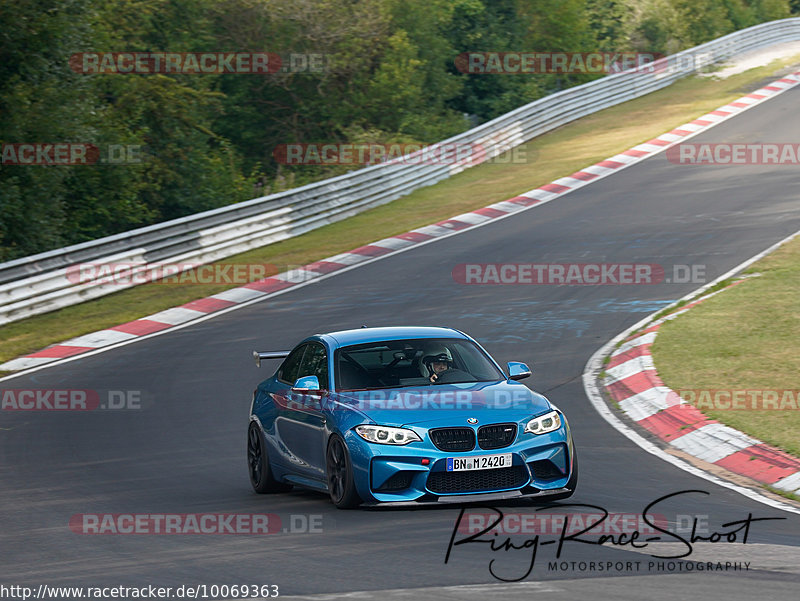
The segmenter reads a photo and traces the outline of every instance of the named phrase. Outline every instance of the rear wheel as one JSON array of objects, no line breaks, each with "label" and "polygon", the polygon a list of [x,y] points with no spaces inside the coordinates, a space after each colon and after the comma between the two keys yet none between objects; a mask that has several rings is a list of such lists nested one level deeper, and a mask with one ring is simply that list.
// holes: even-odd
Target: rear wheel
[{"label": "rear wheel", "polygon": [[261,429],[256,422],[251,422],[248,431],[247,453],[249,474],[252,487],[259,494],[283,492],[291,490],[292,486],[278,481],[273,476],[266,450],[266,446]]},{"label": "rear wheel", "polygon": [[352,466],[345,442],[339,435],[333,435],[329,442],[326,457],[326,461],[328,488],[332,502],[340,509],[348,509],[356,507],[362,502],[355,488]]}]

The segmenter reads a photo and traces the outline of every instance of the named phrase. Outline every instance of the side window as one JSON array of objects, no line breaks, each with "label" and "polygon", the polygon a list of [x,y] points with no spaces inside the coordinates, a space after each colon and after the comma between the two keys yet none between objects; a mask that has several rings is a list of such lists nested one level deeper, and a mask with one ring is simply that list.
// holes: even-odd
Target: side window
[{"label": "side window", "polygon": [[323,390],[328,390],[328,369],[327,354],[323,345],[316,343],[312,343],[308,345],[308,349],[302,361],[298,377],[310,376],[312,375],[317,376],[320,386]]},{"label": "side window", "polygon": [[283,363],[278,372],[278,379],[291,385],[297,380],[300,366],[305,351],[310,345],[305,344],[292,351]]}]

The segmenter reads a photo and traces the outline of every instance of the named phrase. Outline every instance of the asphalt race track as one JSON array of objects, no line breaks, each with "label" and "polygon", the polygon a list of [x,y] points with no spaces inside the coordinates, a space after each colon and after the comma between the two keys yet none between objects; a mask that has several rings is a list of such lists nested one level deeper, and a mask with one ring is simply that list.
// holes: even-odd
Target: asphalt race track
[{"label": "asphalt race track", "polygon": [[[48,388],[142,391],[141,410],[72,412],[0,412],[0,569],[4,580],[24,585],[120,585],[277,584],[283,596],[335,599],[322,593],[368,591],[348,598],[519,599],[537,596],[558,599],[796,598],[800,580],[800,515],[782,512],[680,470],[644,452],[608,425],[588,403],[580,380],[590,354],[629,325],[698,287],[701,283],[597,286],[462,285],[450,273],[460,263],[658,263],[672,270],[672,265],[704,265],[708,282],[800,228],[800,196],[796,166],[682,166],[669,163],[664,153],[554,201],[491,224],[401,253],[181,330],[2,382],[1,389]],[[483,343],[499,361],[520,360],[532,363],[535,376],[525,382],[548,395],[569,417],[580,455],[581,481],[572,502],[594,504],[615,513],[638,514],[659,497],[688,489],[708,491],[678,496],[658,506],[663,515],[703,515],[713,531],[749,515],[786,519],[752,523],[747,543],[700,544],[691,558],[703,562],[750,562],[750,570],[686,572],[647,564],[653,550],[568,543],[559,561],[576,562],[565,569],[549,570],[556,545],[540,548],[533,571],[519,583],[501,583],[488,572],[493,558],[495,572],[509,579],[522,577],[530,562],[530,549],[494,553],[483,544],[454,547],[448,564],[443,563],[459,507],[338,511],[323,494],[299,491],[268,497],[251,492],[244,453],[250,395],[256,383],[269,375],[274,364],[256,370],[250,351],[287,349],[308,334],[364,325],[450,325],[464,330]],[[285,527],[303,530],[304,518],[316,524],[315,532],[284,532],[271,535],[85,535],[70,531],[70,517],[87,513],[277,513]],[[695,138],[691,142],[787,142],[800,140],[800,88],[795,88]],[[640,562],[640,566],[600,572],[576,565],[580,562]],[[510,503],[496,506],[507,512],[532,509]]]}]

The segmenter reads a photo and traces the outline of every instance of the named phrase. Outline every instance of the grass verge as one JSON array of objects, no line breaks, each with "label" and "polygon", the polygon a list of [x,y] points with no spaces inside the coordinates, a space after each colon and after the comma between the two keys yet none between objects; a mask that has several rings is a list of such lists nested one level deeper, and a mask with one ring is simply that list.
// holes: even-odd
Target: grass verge
[{"label": "grass verge", "polygon": [[[698,305],[686,313],[662,325],[651,351],[660,376],[666,385],[675,390],[697,391],[695,405],[712,418],[800,457],[800,356],[797,352],[797,342],[800,338],[800,236],[746,269],[746,273],[761,273],[760,277],[751,277]],[[713,391],[745,391],[739,408],[725,409],[728,398]],[[761,403],[767,396],[775,395],[775,403]],[[711,391],[703,400],[699,391]]]},{"label": "grass verge", "polygon": [[[523,164],[486,164],[472,168],[436,185],[419,190],[404,198],[298,237],[225,259],[221,263],[250,264],[303,265],[390,236],[513,197],[576,171],[659,135],[729,102],[758,87],[782,69],[800,60],[799,54],[723,80],[694,77],[686,78],[665,89],[584,118],[539,137],[524,146],[528,161]],[[70,338],[116,325],[225,290],[231,285],[149,284],[122,291],[95,300],[0,327],[0,363]]]}]

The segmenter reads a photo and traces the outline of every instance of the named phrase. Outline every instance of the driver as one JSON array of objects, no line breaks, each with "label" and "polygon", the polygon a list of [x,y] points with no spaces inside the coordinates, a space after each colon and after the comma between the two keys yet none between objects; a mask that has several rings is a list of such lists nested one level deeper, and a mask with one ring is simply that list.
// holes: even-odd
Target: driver
[{"label": "driver", "polygon": [[429,379],[430,383],[435,383],[445,371],[453,368],[453,363],[452,356],[448,348],[442,345],[437,345],[427,349],[422,358],[420,364],[420,370],[423,376]]}]

